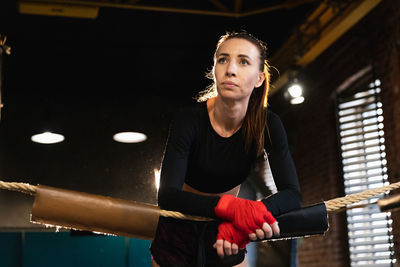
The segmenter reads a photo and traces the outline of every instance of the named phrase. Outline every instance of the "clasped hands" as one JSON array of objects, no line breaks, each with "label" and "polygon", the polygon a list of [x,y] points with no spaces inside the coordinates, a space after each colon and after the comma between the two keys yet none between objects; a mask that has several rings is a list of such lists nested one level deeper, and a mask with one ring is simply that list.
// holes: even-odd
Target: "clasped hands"
[{"label": "clasped hands", "polygon": [[217,217],[224,220],[218,227],[218,232],[217,239],[213,246],[217,250],[217,254],[221,257],[227,256],[238,253],[239,249],[244,249],[249,242],[253,240],[269,238],[273,236],[278,236],[280,231],[278,224],[276,220],[261,201],[255,201],[238,198],[230,195],[223,195],[215,208],[215,213]]}]

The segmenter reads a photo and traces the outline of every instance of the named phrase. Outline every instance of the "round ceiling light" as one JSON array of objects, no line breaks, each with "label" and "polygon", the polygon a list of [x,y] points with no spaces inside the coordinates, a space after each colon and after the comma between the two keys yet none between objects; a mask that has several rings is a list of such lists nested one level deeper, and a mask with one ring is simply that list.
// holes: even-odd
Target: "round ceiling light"
[{"label": "round ceiling light", "polygon": [[302,87],[298,84],[294,84],[288,88],[288,91],[291,96],[291,97],[296,98],[301,97],[302,95]]},{"label": "round ceiling light", "polygon": [[299,104],[303,103],[305,99],[303,98],[305,97],[299,96],[301,97],[292,98],[290,101],[290,103],[296,105],[294,104]]},{"label": "round ceiling light", "polygon": [[45,132],[43,133],[34,135],[31,137],[31,141],[42,144],[52,144],[61,142],[65,139],[63,135],[49,132]]},{"label": "round ceiling light", "polygon": [[118,142],[125,143],[137,143],[142,142],[147,140],[147,136],[145,134],[137,132],[119,132],[121,133],[114,134],[113,139],[114,140]]}]

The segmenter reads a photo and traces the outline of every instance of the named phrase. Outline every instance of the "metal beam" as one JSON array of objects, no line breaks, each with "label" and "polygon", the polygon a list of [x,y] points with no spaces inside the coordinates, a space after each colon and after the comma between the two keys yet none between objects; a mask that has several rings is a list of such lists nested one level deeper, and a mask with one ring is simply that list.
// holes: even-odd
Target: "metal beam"
[{"label": "metal beam", "polygon": [[[163,12],[180,13],[187,14],[206,15],[228,17],[238,17],[239,15],[232,12],[216,11],[208,10],[192,9],[180,8],[157,6],[151,6],[132,4],[129,2],[122,2],[124,3],[116,2],[104,2],[98,1],[76,0],[68,0],[70,1],[62,0],[38,0],[40,1],[32,0],[19,0],[19,5],[39,4],[46,5],[57,5],[58,8],[60,4],[61,5],[69,6],[86,7],[93,7],[97,8],[104,7],[113,8],[128,9],[137,10],[152,11]],[[28,13],[29,9],[24,12]],[[58,15],[56,12],[54,15]],[[36,12],[32,14],[37,14]]]},{"label": "metal beam", "polygon": [[216,7],[222,11],[230,13],[231,11],[231,10],[219,1],[217,0],[209,0],[209,2],[210,2]]},{"label": "metal beam", "polygon": [[275,80],[272,84],[272,89],[270,94],[274,94],[289,82],[287,72],[294,68],[304,67],[314,61],[321,53],[327,49],[338,39],[343,35],[383,0],[369,0],[365,1],[357,1],[350,3],[341,13],[325,3],[321,3],[299,28],[299,32],[291,36],[271,58],[270,63],[283,73],[279,79]]},{"label": "metal beam", "polygon": [[383,0],[369,0],[367,1],[360,1],[355,3],[345,10],[343,14],[339,16],[337,20],[321,33],[321,37],[297,62],[298,65],[303,66],[307,65],[320,55],[324,51],[328,48],[338,39],[343,35],[365,16]]},{"label": "metal beam", "polygon": [[[236,12],[232,11],[217,0],[209,0],[222,11],[210,10],[205,10],[199,9],[162,6],[142,5],[137,5],[135,0],[119,2],[105,2],[98,0],[26,0],[18,0],[19,5],[32,3],[41,4],[52,4],[83,7],[96,7],[98,8],[105,7],[127,9],[151,11],[179,13],[201,15],[205,15],[240,18],[282,9],[289,9],[307,3],[319,1],[317,0],[299,0],[289,3],[273,5],[262,8],[258,8],[245,12]],[[235,4],[235,9],[239,9],[241,5],[241,1],[239,0]],[[29,10],[24,11],[29,13]],[[57,16],[57,13],[53,14]]]},{"label": "metal beam", "polygon": [[240,17],[245,17],[260,14],[277,10],[282,9],[289,9],[305,4],[315,2],[320,0],[299,0],[297,1],[289,2],[281,4],[273,5],[262,8],[256,8],[256,9],[245,12],[240,13]]},{"label": "metal beam", "polygon": [[36,15],[55,16],[93,19],[97,18],[99,8],[95,6],[79,5],[72,5],[53,3],[42,3],[36,2],[20,1],[18,4],[19,13],[24,14]]}]

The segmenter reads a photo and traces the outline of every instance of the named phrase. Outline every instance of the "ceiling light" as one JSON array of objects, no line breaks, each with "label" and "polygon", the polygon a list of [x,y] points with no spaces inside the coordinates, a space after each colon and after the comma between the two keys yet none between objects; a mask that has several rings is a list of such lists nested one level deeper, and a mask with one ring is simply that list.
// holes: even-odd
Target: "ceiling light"
[{"label": "ceiling light", "polygon": [[290,101],[291,104],[300,104],[304,102],[304,97],[300,96],[301,97],[292,98]]},{"label": "ceiling light", "polygon": [[295,98],[303,96],[302,95],[302,87],[298,84],[295,84],[291,85],[288,89],[288,91],[291,97]]},{"label": "ceiling light", "polygon": [[58,143],[64,141],[64,136],[59,134],[49,132],[45,132],[43,133],[34,135],[31,137],[31,141],[38,143],[45,144],[51,144]]},{"label": "ceiling light", "polygon": [[123,143],[138,143],[147,140],[147,136],[145,134],[137,132],[122,132],[118,133],[113,136],[113,140]]},{"label": "ceiling light", "polygon": [[298,81],[297,77],[293,78],[291,83],[290,85],[285,92],[284,95],[285,98],[290,101],[291,104],[299,104],[303,103],[305,99],[303,96],[303,89],[299,82]]}]

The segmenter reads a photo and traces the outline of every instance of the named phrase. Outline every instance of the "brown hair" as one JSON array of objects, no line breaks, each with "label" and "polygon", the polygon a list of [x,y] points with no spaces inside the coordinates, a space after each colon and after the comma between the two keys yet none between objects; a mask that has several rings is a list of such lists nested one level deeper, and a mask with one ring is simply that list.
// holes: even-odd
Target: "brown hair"
[{"label": "brown hair", "polygon": [[[217,44],[214,56],[214,63],[216,58],[216,54],[220,46],[227,40],[235,38],[244,39],[252,43],[258,48],[260,56],[260,71],[264,72],[265,78],[263,85],[254,89],[249,100],[249,104],[243,124],[243,131],[245,138],[245,147],[246,151],[249,151],[251,146],[255,143],[257,156],[260,156],[264,150],[264,136],[266,128],[268,132],[267,119],[267,112],[266,114],[268,94],[270,86],[270,74],[269,69],[270,67],[266,58],[267,47],[264,42],[243,30],[238,32],[227,32],[225,35],[221,36]],[[204,91],[200,92],[197,98],[199,102],[205,101],[217,95],[215,83],[214,82],[209,86]],[[214,81],[214,69],[213,69],[207,73],[206,77]]]}]

